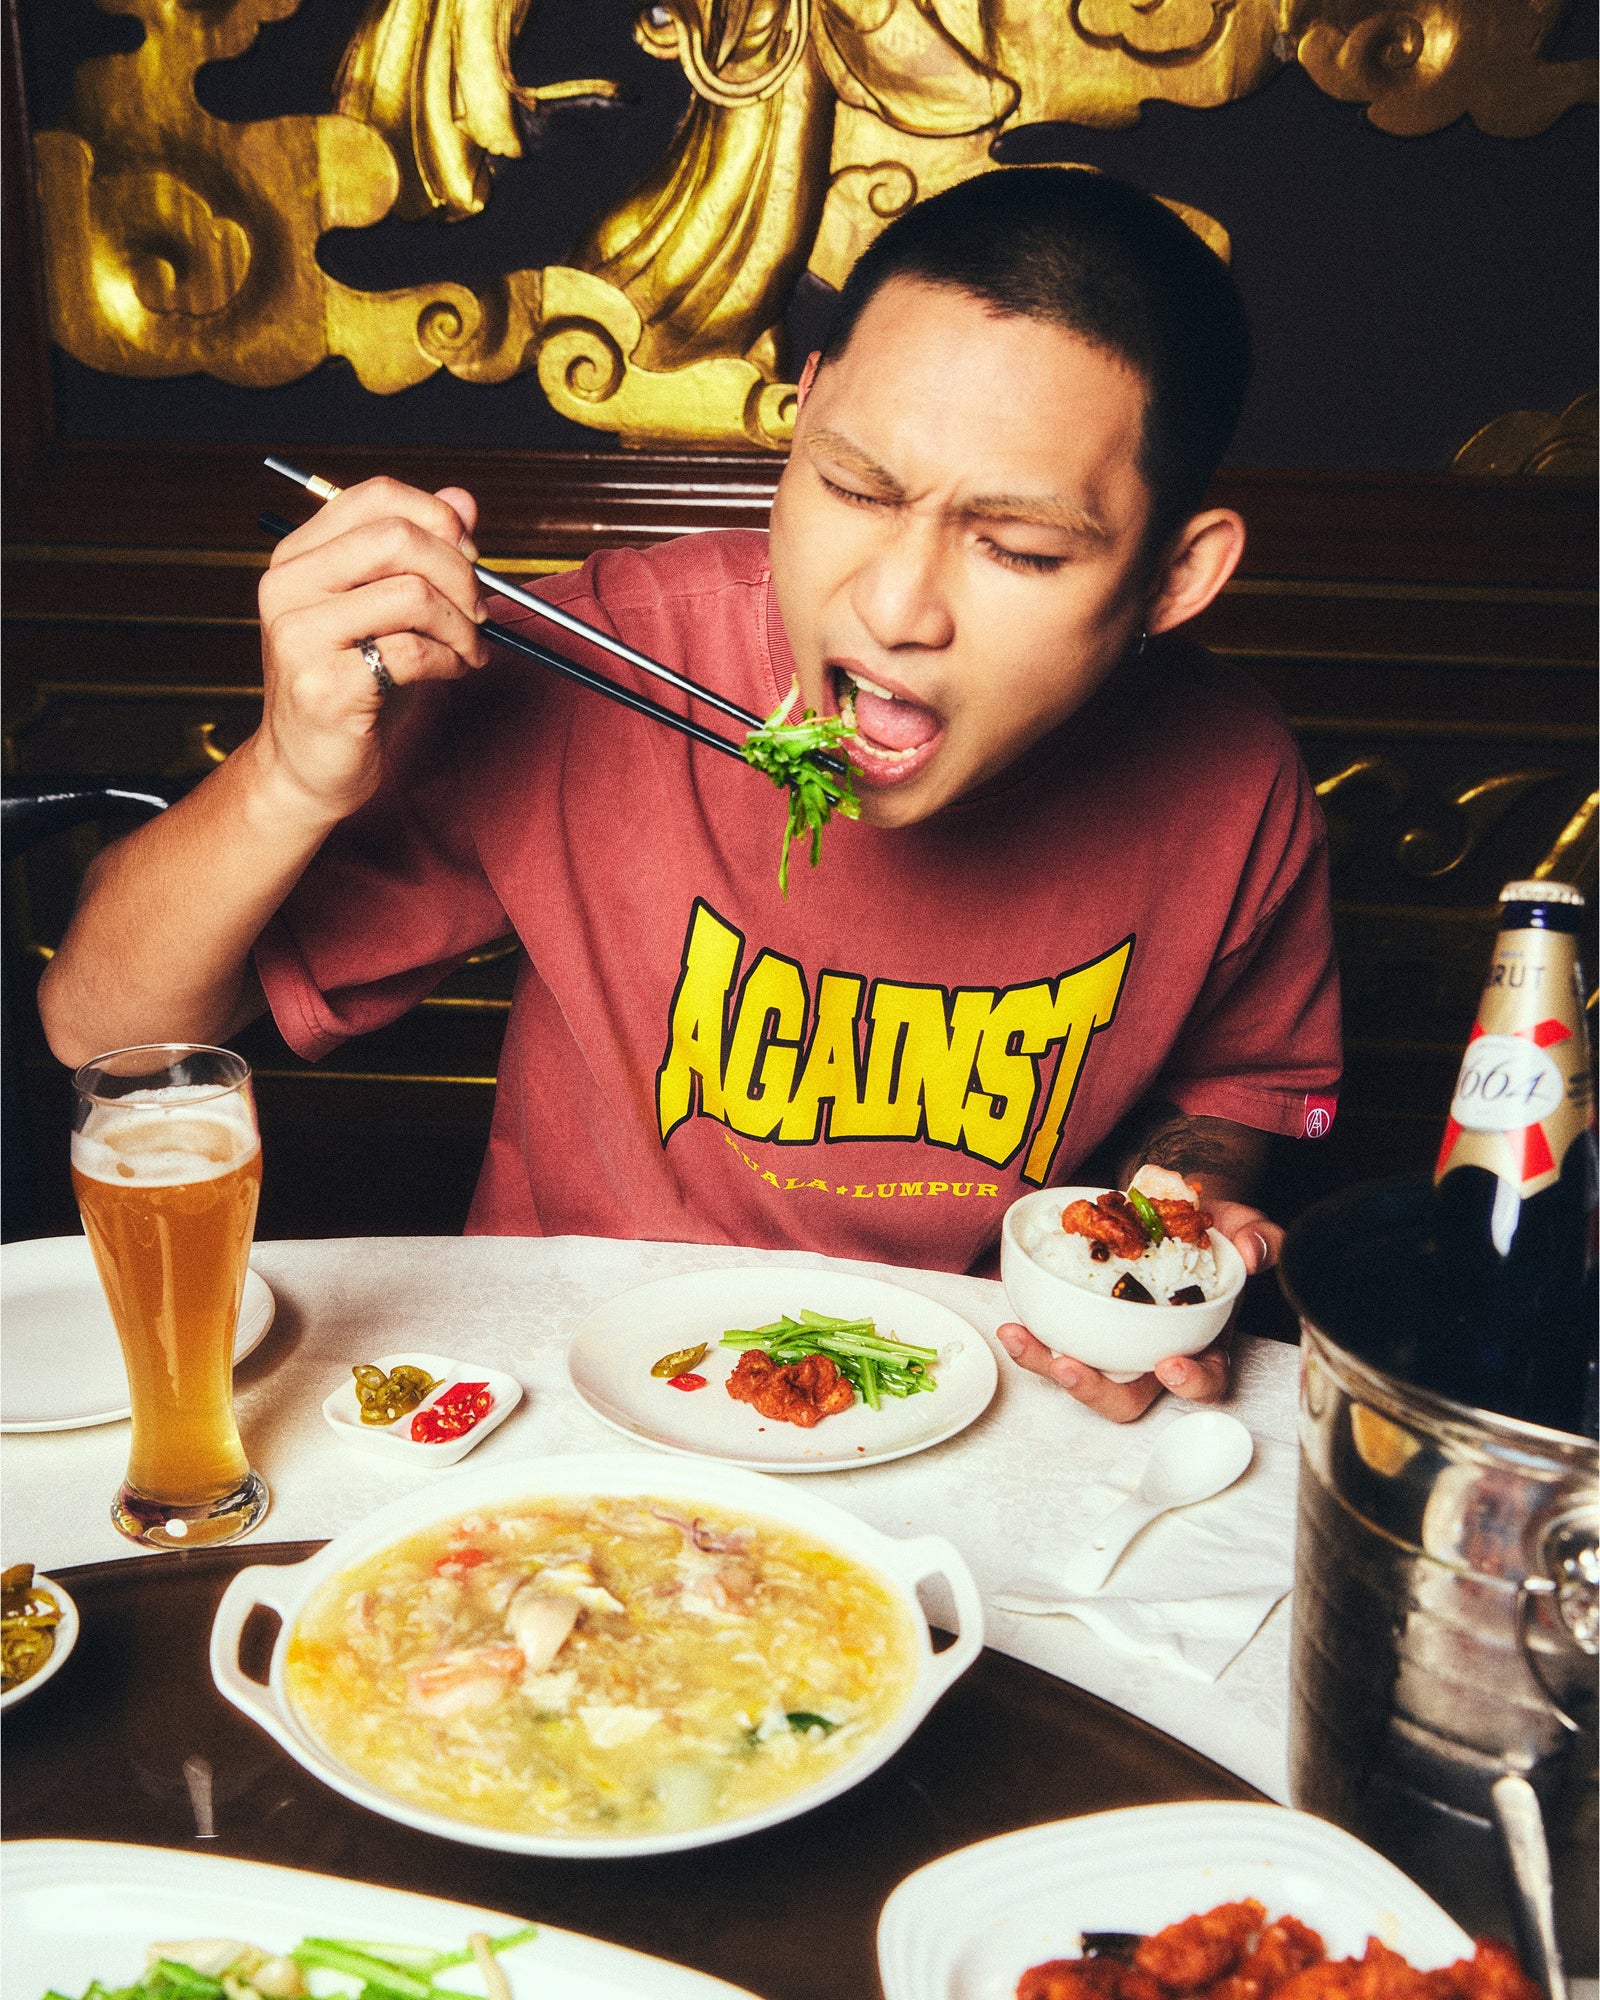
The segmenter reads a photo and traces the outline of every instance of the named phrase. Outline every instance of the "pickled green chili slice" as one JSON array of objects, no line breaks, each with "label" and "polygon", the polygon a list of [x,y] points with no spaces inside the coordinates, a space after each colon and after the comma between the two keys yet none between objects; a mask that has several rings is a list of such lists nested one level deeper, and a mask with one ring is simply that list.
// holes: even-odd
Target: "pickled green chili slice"
[{"label": "pickled green chili slice", "polygon": [[373,1365],[355,1365],[353,1371],[362,1424],[389,1426],[416,1409],[442,1378],[433,1378],[423,1368],[402,1363],[388,1373]]},{"label": "pickled green chili slice", "polygon": [[0,1685],[5,1692],[32,1677],[46,1663],[55,1647],[55,1629],[61,1618],[61,1606],[47,1590],[34,1584],[34,1565],[25,1563],[12,1566],[0,1574]]},{"label": "pickled green chili slice", "polygon": [[1158,1213],[1146,1196],[1137,1190],[1130,1189],[1127,1198],[1139,1218],[1152,1246],[1161,1244],[1167,1233]]},{"label": "pickled green chili slice", "polygon": [[668,1353],[653,1364],[650,1371],[652,1377],[669,1380],[679,1375],[691,1372],[707,1353],[709,1342],[701,1343]]}]

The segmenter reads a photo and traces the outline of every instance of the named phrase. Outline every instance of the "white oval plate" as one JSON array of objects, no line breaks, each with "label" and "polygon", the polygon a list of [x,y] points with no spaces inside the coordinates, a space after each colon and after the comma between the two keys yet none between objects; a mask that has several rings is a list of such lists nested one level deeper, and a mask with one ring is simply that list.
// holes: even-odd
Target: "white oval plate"
[{"label": "white oval plate", "polygon": [[[147,1945],[158,1940],[227,1936],[285,1953],[309,1933],[445,1950],[461,1949],[473,1930],[501,1936],[526,1920],[421,1895],[213,1854],[88,1841],[41,1840],[6,1842],[3,1881],[5,1985],[17,1995],[83,1992],[92,1979],[121,1987],[144,1971]],[[622,1946],[541,1924],[537,1936],[499,1957],[515,2000],[755,2000],[747,1991],[713,1977]],[[445,1972],[440,1983],[467,1995],[484,1995],[483,1980],[474,1966]]]},{"label": "white oval plate", "polygon": [[[357,1805],[424,1832],[501,1852],[592,1859],[632,1858],[707,1846],[779,1824],[842,1794],[887,1762],[982,1649],[983,1601],[966,1563],[954,1546],[939,1536],[889,1537],[809,1488],[725,1466],[662,1460],[636,1451],[492,1462],[391,1500],[299,1564],[254,1566],[238,1571],[220,1600],[208,1647],[212,1677],[222,1695],[265,1730],[302,1768]],[[899,1709],[844,1762],[807,1786],[743,1815],[677,1831],[610,1836],[519,1831],[469,1821],[398,1798],[336,1760],[301,1718],[287,1690],[287,1659],[301,1614],[321,1584],[420,1530],[477,1511],[554,1496],[650,1497],[693,1510],[716,1508],[754,1520],[778,1521],[868,1569],[891,1593],[910,1623],[917,1674]],[[245,1674],[238,1655],[245,1625],[258,1605],[275,1610],[281,1620],[266,1685]],[[918,1585],[941,1577],[953,1596],[959,1631],[955,1642],[936,1654]]]},{"label": "white oval plate", "polygon": [[1291,1913],[1319,1932],[1332,1958],[1361,1954],[1371,1934],[1425,1970],[1471,1955],[1472,1942],[1447,1914],[1394,1865],[1337,1826],[1281,1806],[1240,1803],[1192,1803],[1133,1808],[1053,1823],[990,1839],[942,1857],[906,1878],[885,1902],[878,1929],[879,1970],[886,2000],[1012,2000],[1022,1972],[1052,1958],[1078,1957],[1083,1929],[1146,1933],[1226,1901],[1254,1895],[1273,1917]]},{"label": "white oval plate", "polygon": [[43,1573],[35,1571],[34,1585],[52,1595],[60,1607],[61,1616],[55,1631],[55,1642],[50,1656],[36,1672],[0,1696],[0,1712],[32,1694],[60,1670],[74,1649],[80,1630],[79,1616],[75,1603],[60,1583]]},{"label": "white oval plate", "polygon": [[[130,1414],[122,1353],[86,1237],[70,1236],[9,1243],[0,1256],[0,1432],[56,1431],[95,1426],[127,1419]],[[268,1285],[252,1270],[246,1275],[234,1353],[235,1364],[255,1350],[272,1325],[276,1305]]]},{"label": "white oval plate", "polygon": [[[567,1374],[579,1398],[610,1428],[658,1448],[770,1473],[826,1472],[885,1462],[929,1448],[968,1427],[988,1406],[998,1382],[998,1367],[984,1336],[951,1309],[900,1286],[835,1270],[770,1266],[683,1274],[647,1283],[598,1308],[573,1332],[566,1353]],[[716,1345],[727,1329],[756,1327],[805,1309],[837,1316],[873,1317],[880,1333],[939,1350],[935,1391],[901,1399],[884,1398],[878,1412],[861,1403],[808,1429],[770,1420],[727,1394],[724,1384],[741,1357]],[[658,1358],[702,1341],[711,1346],[694,1371],[707,1377],[704,1390],[680,1392],[649,1373]]]}]

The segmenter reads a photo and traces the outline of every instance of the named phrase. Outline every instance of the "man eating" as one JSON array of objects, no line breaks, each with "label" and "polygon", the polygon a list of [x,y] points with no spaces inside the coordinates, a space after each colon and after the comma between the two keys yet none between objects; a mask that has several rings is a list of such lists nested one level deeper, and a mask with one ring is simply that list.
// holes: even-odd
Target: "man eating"
[{"label": "man eating", "polygon": [[[985,174],[907,212],[858,262],[821,353],[811,357],[769,533],[710,533],[594,558],[541,593],[751,710],[768,713],[798,684],[797,706],[852,719],[861,820],[829,825],[822,866],[776,888],[781,802],[759,775],[483,642],[487,614],[555,641],[535,614],[484,601],[472,571],[473,497],[373,480],[339,495],[277,549],[261,587],[265,705],[261,729],[177,806],[102,854],[39,995],[50,1044],[66,1063],[141,1040],[225,1041],[269,1005],[287,1041],[309,1059],[399,1016],[475,949],[512,934],[523,948],[471,1230],[732,1242],[955,1269],[991,1268],[1006,1206],[1036,1186],[1128,1177],[1146,1159],[1188,1176],[1253,1271],[1271,1265],[1282,1232],[1249,1202],[1272,1137],[1325,1129],[1339,1072],[1338,998],[1320,811],[1282,718],[1252,684],[1171,634],[1211,603],[1241,559],[1244,523],[1203,497],[1235,424],[1250,365],[1244,315],[1225,267],[1168,209],[1133,188],[1080,169]],[[1201,1402],[1226,1389],[1221,1348],[1117,1385],[1006,1327],[1008,1352],[1113,1419],[1137,1416],[1164,1387]]]}]

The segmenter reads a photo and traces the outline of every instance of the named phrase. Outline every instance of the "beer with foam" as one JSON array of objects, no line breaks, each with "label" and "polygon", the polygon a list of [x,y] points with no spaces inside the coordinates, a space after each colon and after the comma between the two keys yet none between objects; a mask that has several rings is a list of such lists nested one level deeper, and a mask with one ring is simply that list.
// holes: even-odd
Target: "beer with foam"
[{"label": "beer with foam", "polygon": [[[198,1546],[233,1539],[264,1512],[266,1491],[248,1465],[233,1412],[232,1375],[234,1340],[260,1188],[261,1156],[246,1066],[226,1052],[196,1051],[193,1055],[228,1057],[211,1081],[148,1082],[138,1069],[170,1051],[133,1051],[135,1087],[112,1096],[102,1062],[87,1091],[80,1071],[78,1121],[72,1144],[72,1177],[80,1211],[124,1354],[132,1415],[132,1436],[126,1481],[112,1511],[120,1530],[156,1546]],[[219,1068],[193,1059],[168,1065],[158,1075],[189,1077]]]}]

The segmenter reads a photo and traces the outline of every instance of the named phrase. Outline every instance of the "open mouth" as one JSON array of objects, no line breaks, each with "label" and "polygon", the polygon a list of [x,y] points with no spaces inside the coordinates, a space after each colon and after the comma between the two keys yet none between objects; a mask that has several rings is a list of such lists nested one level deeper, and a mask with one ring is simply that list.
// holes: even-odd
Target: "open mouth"
[{"label": "open mouth", "polygon": [[926,765],[936,751],[944,733],[944,722],[933,710],[865,676],[858,669],[835,663],[830,668],[838,711],[856,732],[847,752],[867,783],[878,786],[902,783]]}]

